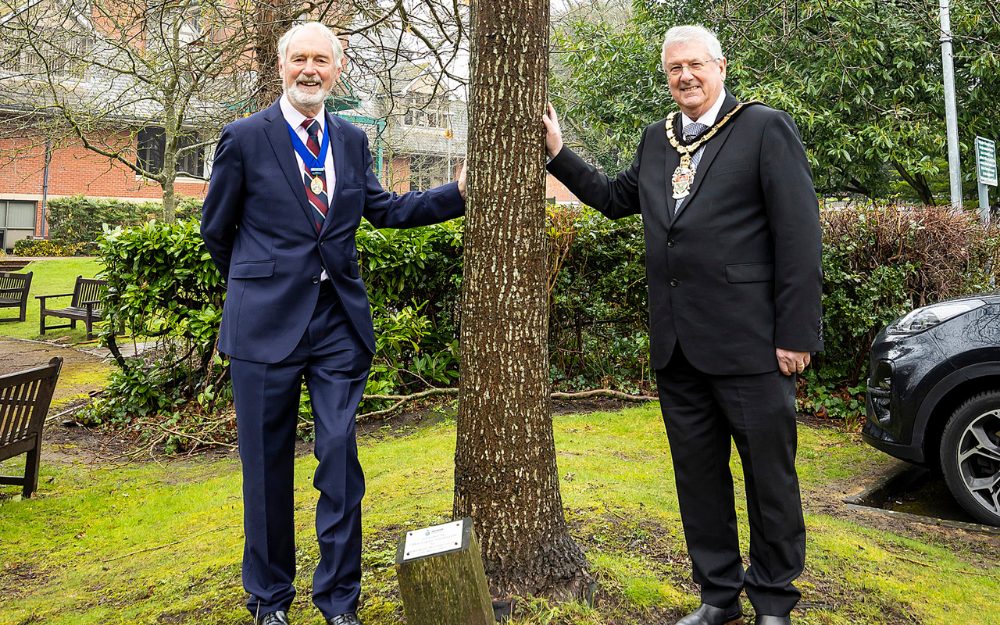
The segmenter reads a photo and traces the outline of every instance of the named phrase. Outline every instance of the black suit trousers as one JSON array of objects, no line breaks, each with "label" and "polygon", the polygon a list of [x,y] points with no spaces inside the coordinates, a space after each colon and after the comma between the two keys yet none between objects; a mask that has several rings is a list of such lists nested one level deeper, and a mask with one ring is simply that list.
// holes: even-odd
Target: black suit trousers
[{"label": "black suit trousers", "polygon": [[313,577],[313,602],[327,618],[357,610],[361,577],[361,502],[366,489],[355,436],[355,415],[368,379],[372,355],[355,331],[333,288],[325,282],[309,325],[295,350],[281,362],[270,364],[230,358],[243,477],[245,546],[243,562],[243,583],[249,595],[248,608],[254,616],[289,608],[295,595],[294,451],[300,391],[303,379],[310,393],[318,464],[312,482],[320,494],[316,509],[316,530],[321,558]]},{"label": "black suit trousers", "polygon": [[[785,376],[779,371],[753,375],[708,375],[694,368],[677,344],[667,366],[657,371],[659,396],[674,465],[677,492],[688,551],[693,564],[693,580],[702,587],[701,601],[720,608],[732,604],[744,588],[757,614],[788,615],[801,595],[792,583],[804,568],[805,534],[795,461],[797,439],[795,417],[795,376]],[[750,538],[750,565],[744,570],[740,552],[733,480],[729,465],[733,440],[742,461]]]}]

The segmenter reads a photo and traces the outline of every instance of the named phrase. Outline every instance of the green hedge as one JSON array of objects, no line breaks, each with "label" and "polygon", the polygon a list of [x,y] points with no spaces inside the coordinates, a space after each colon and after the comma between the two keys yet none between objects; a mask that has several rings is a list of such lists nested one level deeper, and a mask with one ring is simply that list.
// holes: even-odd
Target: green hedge
[{"label": "green hedge", "polygon": [[[134,201],[76,196],[52,199],[47,202],[49,233],[51,237],[69,244],[78,244],[79,253],[91,254],[97,252],[97,241],[105,225],[111,228],[120,227],[126,228],[139,225],[162,216],[162,206],[159,202],[145,201]],[[177,210],[178,218],[200,218],[201,201],[193,198],[181,198]]]},{"label": "green hedge", "polygon": [[59,239],[22,239],[15,242],[13,250],[15,255],[25,257],[62,257],[86,254],[87,244],[68,243]]},{"label": "green hedge", "polygon": [[[909,308],[959,294],[987,289],[998,268],[998,230],[981,227],[973,214],[933,208],[913,210],[876,206],[824,212],[824,312],[826,349],[805,376],[804,408],[828,408],[836,417],[857,417],[859,385],[863,385],[868,347],[877,330]],[[201,242],[195,220],[169,226],[153,222],[129,230],[110,232],[100,243],[113,297],[105,305],[112,323],[137,336],[159,336],[163,345],[154,357],[128,362],[90,418],[127,423],[138,415],[169,414],[175,431],[185,419],[181,405],[191,404],[201,422],[227,404],[229,394],[223,361],[213,356],[223,293],[222,281]],[[611,221],[590,210],[552,207],[549,214],[550,268],[550,363],[554,389],[609,387],[633,392],[654,389],[654,375],[649,369],[647,301],[642,224],[638,217]],[[377,339],[377,354],[367,390],[368,394],[399,394],[456,383],[458,375],[462,244],[462,220],[411,230],[376,230],[364,223],[357,234],[360,263],[370,296]],[[303,432],[308,432],[310,410],[307,395],[302,408]]]}]

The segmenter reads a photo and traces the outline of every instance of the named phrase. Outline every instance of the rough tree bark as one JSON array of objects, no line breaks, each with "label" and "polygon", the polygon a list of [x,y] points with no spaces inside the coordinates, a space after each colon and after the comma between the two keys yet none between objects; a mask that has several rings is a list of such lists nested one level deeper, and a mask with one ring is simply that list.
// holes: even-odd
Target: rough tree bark
[{"label": "rough tree bark", "polygon": [[261,0],[257,6],[257,25],[255,34],[254,51],[257,72],[255,94],[250,106],[252,111],[263,110],[275,102],[284,93],[278,71],[277,44],[281,35],[293,25],[295,19],[302,10],[302,3],[297,0]]},{"label": "rough tree bark", "polygon": [[569,535],[563,514],[549,402],[550,389],[547,338],[547,254],[544,188],[544,131],[540,120],[547,98],[549,0],[473,0],[472,11],[469,166],[461,330],[462,349],[456,460],[454,518],[472,517],[481,540],[484,563],[494,596],[533,594],[565,599],[584,596],[590,580],[585,556]]}]

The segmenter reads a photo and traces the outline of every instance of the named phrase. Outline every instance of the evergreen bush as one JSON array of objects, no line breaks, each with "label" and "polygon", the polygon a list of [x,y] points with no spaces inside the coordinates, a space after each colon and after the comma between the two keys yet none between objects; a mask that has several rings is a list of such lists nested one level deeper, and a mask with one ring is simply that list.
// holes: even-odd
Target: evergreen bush
[{"label": "evergreen bush", "polygon": [[60,239],[21,239],[15,242],[13,250],[15,255],[25,257],[63,257],[80,255],[86,253],[84,244],[70,243]]},{"label": "evergreen bush", "polygon": [[[230,439],[234,433],[226,362],[214,350],[225,286],[202,243],[195,219],[171,225],[149,222],[130,229],[108,230],[100,244],[109,284],[104,340],[115,342],[109,328],[115,327],[140,340],[157,340],[156,349],[135,360],[122,359],[106,395],[89,411],[88,420],[138,428],[177,449],[199,442]],[[802,380],[801,407],[858,419],[870,340],[885,324],[915,306],[966,293],[986,290],[996,275],[1000,250],[997,228],[984,228],[973,215],[942,208],[910,209],[870,206],[823,212],[824,315],[826,352],[818,355]],[[554,388],[566,390],[607,387],[633,392],[654,390],[655,378],[648,361],[648,320],[642,224],[638,217],[611,221],[584,207],[552,207],[549,212],[549,277],[551,373]],[[356,237],[363,277],[368,287],[377,339],[377,352],[366,392],[370,394],[406,394],[430,387],[452,386],[458,379],[463,223],[459,221],[409,230],[376,230],[364,221]],[[311,415],[308,393],[303,393],[299,434],[310,435]],[[376,402],[366,402],[362,410],[382,407]]]},{"label": "evergreen bush", "polygon": [[[79,195],[52,199],[47,202],[48,220],[50,236],[68,243],[82,245],[82,253],[96,253],[98,237],[102,234],[105,225],[112,229],[119,227],[127,228],[145,223],[162,215],[162,204],[151,201],[132,201],[109,198],[93,198]],[[200,220],[201,200],[193,198],[181,197],[178,202],[176,213],[178,219],[191,219]]]}]

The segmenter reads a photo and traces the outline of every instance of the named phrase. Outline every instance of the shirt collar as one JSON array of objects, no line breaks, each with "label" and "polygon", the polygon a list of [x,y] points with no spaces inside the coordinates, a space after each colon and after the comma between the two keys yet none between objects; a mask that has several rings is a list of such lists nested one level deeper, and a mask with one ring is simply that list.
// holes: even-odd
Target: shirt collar
[{"label": "shirt collar", "polygon": [[[295,108],[288,99],[287,94],[283,94],[278,101],[283,115],[288,124],[294,129],[299,129],[304,120],[308,118]],[[314,118],[320,123],[320,132],[323,132],[325,125],[325,111],[321,110],[319,114]]]},{"label": "shirt collar", "polygon": [[726,90],[722,89],[714,105],[703,115],[696,120],[691,120],[687,115],[682,113],[682,128],[695,121],[709,127],[714,125],[724,102],[726,94]]}]

